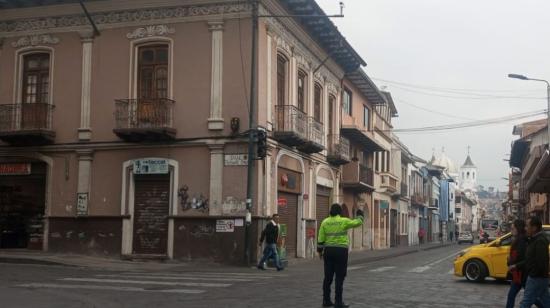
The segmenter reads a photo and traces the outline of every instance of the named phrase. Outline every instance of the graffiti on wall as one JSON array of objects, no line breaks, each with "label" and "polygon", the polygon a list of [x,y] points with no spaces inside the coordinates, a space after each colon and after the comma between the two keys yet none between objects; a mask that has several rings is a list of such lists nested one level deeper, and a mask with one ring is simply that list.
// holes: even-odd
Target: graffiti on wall
[{"label": "graffiti on wall", "polygon": [[202,193],[198,194],[199,195],[195,194],[191,197],[189,193],[189,189],[187,185],[183,185],[179,190],[178,195],[180,199],[180,204],[183,211],[187,211],[192,209],[197,210],[203,212],[208,212],[209,204],[209,199],[205,197]]},{"label": "graffiti on wall", "polygon": [[246,206],[246,202],[245,200],[241,200],[234,197],[229,196],[223,201],[222,206],[222,214],[224,215],[237,216],[242,216],[246,215],[247,211]]}]

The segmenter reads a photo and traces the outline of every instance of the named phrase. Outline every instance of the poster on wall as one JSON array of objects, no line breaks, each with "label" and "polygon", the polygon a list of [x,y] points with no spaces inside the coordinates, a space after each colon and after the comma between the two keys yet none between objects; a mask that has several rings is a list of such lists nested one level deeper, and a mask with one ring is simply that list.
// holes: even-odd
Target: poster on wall
[{"label": "poster on wall", "polygon": [[216,232],[234,232],[235,222],[236,221],[232,219],[229,219],[225,220],[217,220],[216,223]]},{"label": "poster on wall", "polygon": [[77,196],[77,207],[76,205],[77,214],[78,216],[87,215],[88,213],[88,193],[78,193]]},{"label": "poster on wall", "polygon": [[139,159],[133,161],[133,174],[169,174],[169,162],[165,159],[160,159],[150,158],[148,159]]}]

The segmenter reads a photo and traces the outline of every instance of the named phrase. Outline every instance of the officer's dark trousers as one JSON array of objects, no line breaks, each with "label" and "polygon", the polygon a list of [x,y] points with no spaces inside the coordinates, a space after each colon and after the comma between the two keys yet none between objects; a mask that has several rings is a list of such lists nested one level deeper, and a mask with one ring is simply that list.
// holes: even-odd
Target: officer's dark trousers
[{"label": "officer's dark trousers", "polygon": [[334,276],[336,276],[335,281],[335,303],[339,304],[342,303],[343,283],[347,272],[348,254],[348,248],[332,247],[326,247],[324,251],[324,271],[323,294],[323,300],[326,302],[330,302],[331,294],[331,286]]}]

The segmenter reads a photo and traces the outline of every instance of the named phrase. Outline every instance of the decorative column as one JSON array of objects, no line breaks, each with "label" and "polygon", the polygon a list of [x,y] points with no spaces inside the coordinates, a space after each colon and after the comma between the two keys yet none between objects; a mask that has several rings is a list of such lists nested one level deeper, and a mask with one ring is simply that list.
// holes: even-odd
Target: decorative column
[{"label": "decorative column", "polygon": [[267,29],[267,86],[266,93],[267,91],[267,130],[272,132],[273,128],[273,124],[272,111],[273,107],[272,86],[272,61],[273,63],[272,54],[272,36],[273,34],[269,27]]},{"label": "decorative column", "polygon": [[224,25],[223,21],[212,21],[208,23],[209,29],[212,33],[212,59],[211,82],[210,112],[210,116],[208,120],[208,126],[209,130],[224,130],[224,121],[222,113],[222,101],[223,69],[223,35]]},{"label": "decorative column", "polygon": [[[92,170],[91,172],[93,157],[93,150],[77,150],[78,160],[78,177],[77,192],[78,196],[77,205],[77,215],[88,215],[89,213],[88,205],[89,195],[91,184],[91,178]],[[84,197],[86,199],[79,200]],[[82,206],[82,208],[78,207]]]},{"label": "decorative column", "polygon": [[209,215],[213,216],[217,216],[222,215],[223,179],[224,157],[224,144],[209,144],[210,152],[210,183],[209,200],[210,208]]},{"label": "decorative column", "polygon": [[90,112],[91,90],[92,64],[92,51],[94,35],[92,31],[79,32],[82,44],[82,74],[81,97],[81,116],[80,127],[78,130],[78,137],[80,141],[89,141],[92,136],[92,131],[90,125]]}]

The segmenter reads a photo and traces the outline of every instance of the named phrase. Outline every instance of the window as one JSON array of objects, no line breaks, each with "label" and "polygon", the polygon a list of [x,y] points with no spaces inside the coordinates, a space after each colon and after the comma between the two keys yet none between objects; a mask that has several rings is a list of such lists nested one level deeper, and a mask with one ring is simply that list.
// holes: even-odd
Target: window
[{"label": "window", "polygon": [[286,96],[287,74],[287,66],[288,62],[286,58],[279,54],[277,57],[277,105],[281,106],[286,105],[286,101],[287,95]]},{"label": "window", "polygon": [[351,115],[352,113],[352,93],[348,89],[344,89],[343,94],[343,110],[346,114]]},{"label": "window", "polygon": [[23,61],[23,72],[22,95],[22,103],[49,103],[49,88],[50,82],[49,78],[50,70],[50,55],[47,53],[35,53],[24,56]]},{"label": "window", "polygon": [[370,110],[365,105],[364,107],[364,111],[363,126],[368,130],[369,130],[370,120]]},{"label": "window", "polygon": [[336,99],[334,96],[330,95],[329,97],[329,101],[328,122],[329,120],[328,127],[328,133],[329,135],[333,135],[334,133],[334,106]]},{"label": "window", "polygon": [[457,208],[459,207],[455,208],[455,213],[460,214],[461,212],[461,208]]},{"label": "window", "polygon": [[470,172],[467,172],[467,179],[471,178],[470,177]]},{"label": "window", "polygon": [[321,120],[322,100],[322,88],[319,84],[315,84],[314,89],[314,119],[318,122],[324,122]]},{"label": "window", "polygon": [[306,112],[306,107],[305,103],[306,99],[306,92],[307,84],[306,86],[307,79],[307,75],[302,71],[298,71],[298,83],[297,87],[298,101],[297,100],[298,105],[298,109],[304,112]]},{"label": "window", "polygon": [[138,68],[138,97],[141,98],[151,99],[168,98],[168,45],[151,45],[149,46],[144,46],[139,48]]}]

